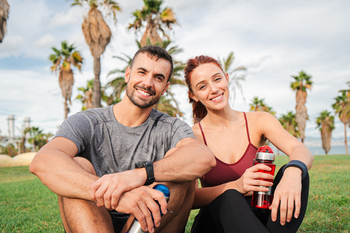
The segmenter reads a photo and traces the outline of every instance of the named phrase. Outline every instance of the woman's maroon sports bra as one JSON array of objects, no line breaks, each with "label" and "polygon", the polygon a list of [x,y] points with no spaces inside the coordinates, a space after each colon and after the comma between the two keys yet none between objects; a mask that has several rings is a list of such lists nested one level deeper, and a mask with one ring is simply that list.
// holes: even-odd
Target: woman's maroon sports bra
[{"label": "woman's maroon sports bra", "polygon": [[[202,187],[209,187],[218,185],[232,181],[236,180],[242,176],[246,169],[252,166],[256,155],[257,149],[251,142],[249,134],[247,116],[243,111],[245,120],[246,126],[247,135],[249,142],[245,152],[241,158],[236,162],[232,164],[228,164],[219,160],[216,156],[216,166],[213,168],[201,178]],[[207,145],[203,130],[199,121],[199,125],[205,145]]]}]

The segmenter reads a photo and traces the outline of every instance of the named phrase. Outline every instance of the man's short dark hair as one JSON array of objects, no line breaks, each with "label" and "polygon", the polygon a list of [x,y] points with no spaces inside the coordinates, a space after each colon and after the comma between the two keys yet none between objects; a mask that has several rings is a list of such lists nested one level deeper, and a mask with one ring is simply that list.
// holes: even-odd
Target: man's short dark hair
[{"label": "man's short dark hair", "polygon": [[173,69],[173,61],[171,56],[166,50],[161,47],[157,45],[147,45],[138,50],[135,54],[130,64],[130,68],[132,68],[133,64],[133,63],[135,59],[139,53],[145,53],[151,58],[156,57],[156,60],[160,59],[160,58],[170,62],[171,66],[171,68],[169,76],[167,81],[169,81],[172,75]]}]

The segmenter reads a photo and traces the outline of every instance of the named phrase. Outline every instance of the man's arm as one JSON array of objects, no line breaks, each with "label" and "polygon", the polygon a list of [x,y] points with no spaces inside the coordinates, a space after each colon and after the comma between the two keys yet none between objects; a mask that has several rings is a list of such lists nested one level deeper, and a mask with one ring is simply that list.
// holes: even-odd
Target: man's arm
[{"label": "man's arm", "polygon": [[[181,140],[175,145],[177,146],[167,152],[164,159],[154,162],[154,170],[155,180],[158,182],[185,182],[192,181],[202,176],[215,166],[216,162],[213,153],[201,142],[193,138],[188,137]],[[118,204],[120,196],[125,192],[143,185],[146,181],[147,177],[146,168],[139,168],[133,170],[117,173],[105,175],[92,184],[92,199],[97,201],[99,206],[105,206],[109,208],[115,209]]]},{"label": "man's arm", "polygon": [[193,138],[184,138],[177,143],[176,147],[170,150],[166,153],[165,158],[154,163],[154,173],[156,181],[167,182],[167,181],[174,182],[183,182],[192,181],[202,176],[207,173],[210,169],[216,165],[216,162],[213,154],[208,147],[201,142]]},{"label": "man's arm", "polygon": [[45,185],[52,191],[61,196],[91,200],[91,196],[90,185],[98,179],[99,177],[83,169],[79,164],[74,161],[73,157],[77,154],[78,150],[77,146],[70,140],[62,137],[56,137],[39,150],[35,156],[29,168],[30,172],[36,175],[41,181]]}]

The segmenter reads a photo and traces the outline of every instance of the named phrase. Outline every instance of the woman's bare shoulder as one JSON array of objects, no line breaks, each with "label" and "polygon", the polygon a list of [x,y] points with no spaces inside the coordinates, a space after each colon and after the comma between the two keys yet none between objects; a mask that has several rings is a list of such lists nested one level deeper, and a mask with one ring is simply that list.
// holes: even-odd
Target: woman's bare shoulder
[{"label": "woman's bare shoulder", "polygon": [[194,134],[194,135],[198,140],[202,141],[202,136],[200,130],[199,125],[197,122],[196,124],[192,126],[192,130]]}]

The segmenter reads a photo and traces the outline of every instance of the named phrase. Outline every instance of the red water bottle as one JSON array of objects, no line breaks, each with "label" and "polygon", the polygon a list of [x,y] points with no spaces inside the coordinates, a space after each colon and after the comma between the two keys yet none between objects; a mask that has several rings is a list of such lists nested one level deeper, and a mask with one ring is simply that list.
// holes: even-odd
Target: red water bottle
[{"label": "red water bottle", "polygon": [[[275,156],[272,150],[269,146],[263,146],[259,148],[254,161],[253,165],[259,164],[263,164],[269,166],[271,169],[271,171],[259,170],[257,171],[260,172],[267,173],[273,175],[274,175],[275,169],[276,164],[273,164],[275,157]],[[271,206],[273,198],[272,192],[271,188],[273,187],[269,186],[269,191],[265,192],[258,191],[254,191],[252,198],[251,205],[253,207],[261,208],[263,209],[267,209]],[[273,182],[273,179],[261,179],[263,180]],[[264,187],[266,186],[262,186],[260,187]]]}]

